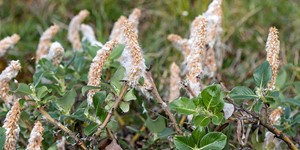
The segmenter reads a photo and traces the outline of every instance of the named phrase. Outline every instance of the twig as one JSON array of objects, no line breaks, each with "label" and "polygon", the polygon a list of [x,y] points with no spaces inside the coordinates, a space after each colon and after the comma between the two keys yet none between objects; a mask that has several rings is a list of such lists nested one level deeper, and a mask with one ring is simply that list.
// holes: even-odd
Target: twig
[{"label": "twig", "polygon": [[102,130],[106,127],[111,118],[114,111],[115,110],[118,108],[119,104],[121,101],[123,97],[127,91],[128,87],[127,83],[125,83],[120,93],[120,94],[114,104],[113,107],[108,113],[104,121],[98,129],[96,133],[95,132],[94,137],[96,137],[100,135]]},{"label": "twig", "polygon": [[241,110],[245,112],[250,115],[256,119],[257,119],[260,124],[261,125],[266,128],[271,132],[277,137],[284,141],[288,146],[291,150],[296,150],[298,149],[294,144],[291,139],[279,130],[273,126],[262,120],[260,118],[258,115],[244,108],[239,106],[233,102],[233,100],[228,97],[226,99],[232,104],[239,110]]},{"label": "twig", "polygon": [[142,132],[146,130],[146,126],[144,125],[140,128],[139,132],[136,133],[132,139],[131,143],[132,145],[137,141],[140,136],[140,132]]},{"label": "twig", "polygon": [[151,93],[152,91],[152,93],[156,98],[158,102],[169,117],[172,122],[173,126],[178,134],[182,134],[182,132],[178,125],[174,116],[171,112],[167,105],[162,99],[159,94],[155,84],[151,75],[150,71],[146,71],[146,75],[150,82],[152,87]]},{"label": "twig", "polygon": [[83,142],[79,139],[76,136],[72,131],[63,125],[59,122],[57,121],[48,114],[44,109],[40,107],[40,108],[37,109],[43,114],[43,116],[53,124],[55,125],[68,134],[74,139],[75,139],[76,143],[80,146],[81,146],[82,149],[87,150],[87,148]]}]

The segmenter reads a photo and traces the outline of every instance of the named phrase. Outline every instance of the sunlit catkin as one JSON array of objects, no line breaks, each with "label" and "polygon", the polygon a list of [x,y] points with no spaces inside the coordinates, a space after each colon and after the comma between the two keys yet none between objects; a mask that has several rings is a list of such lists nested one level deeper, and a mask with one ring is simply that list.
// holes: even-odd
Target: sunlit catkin
[{"label": "sunlit catkin", "polygon": [[170,79],[170,86],[169,103],[170,103],[180,96],[180,83],[181,79],[180,74],[180,70],[179,66],[175,63],[173,62],[170,67],[171,76]]},{"label": "sunlit catkin", "polygon": [[[99,50],[98,50],[96,55],[91,63],[88,75],[88,85],[91,86],[98,86],[100,85],[101,73],[107,59],[111,53],[113,48],[117,46],[118,42],[116,40],[112,40],[108,42]],[[100,90],[94,89],[90,90],[89,90],[88,94],[87,96],[88,96],[87,100],[89,105],[92,105],[93,99],[93,95]]]},{"label": "sunlit catkin", "polygon": [[30,137],[28,141],[28,144],[26,150],[41,150],[43,137],[43,133],[44,129],[42,125],[39,121],[37,121],[34,126],[34,127],[31,132]]},{"label": "sunlit catkin", "polygon": [[6,37],[0,41],[0,57],[4,56],[8,49],[13,46],[20,40],[20,36],[18,34],[14,34],[11,36]]},{"label": "sunlit catkin", "polygon": [[127,20],[124,20],[123,25],[123,32],[125,47],[122,55],[122,59],[121,61],[122,65],[126,68],[125,77],[124,79],[127,80],[130,86],[136,86],[140,77],[144,76],[146,67],[144,61],[141,48],[139,45],[138,40],[138,36],[136,32],[134,32],[134,29],[132,23]]},{"label": "sunlit catkin", "polygon": [[83,39],[83,41],[86,40],[92,45],[96,45],[101,47],[103,46],[101,42],[97,41],[96,38],[95,33],[92,27],[88,25],[84,24],[81,24],[81,25],[80,29],[83,35],[82,41]]},{"label": "sunlit catkin", "polygon": [[5,103],[8,107],[13,104],[14,100],[13,96],[9,94],[10,89],[9,87],[9,83],[13,78],[17,76],[18,72],[21,70],[21,66],[19,62],[19,60],[15,60],[17,61],[11,61],[9,65],[4,69],[0,75],[0,86],[1,84],[0,91],[0,97]]},{"label": "sunlit catkin", "polygon": [[20,116],[21,112],[21,108],[17,99],[16,101],[11,109],[7,114],[5,119],[3,127],[5,128],[6,132],[5,131],[6,136],[4,148],[4,150],[16,150],[17,146],[17,143],[19,135],[19,131],[20,131],[18,123]]},{"label": "sunlit catkin", "polygon": [[271,90],[275,89],[275,84],[277,75],[277,71],[279,66],[280,60],[279,62],[279,57],[280,43],[277,29],[275,27],[271,27],[269,30],[269,33],[266,44],[267,60],[269,63],[271,67],[272,71],[272,76],[271,80],[268,85],[268,89]]},{"label": "sunlit catkin", "polygon": [[81,10],[77,16],[73,17],[69,25],[68,32],[68,40],[71,42],[73,50],[76,51],[81,51],[82,49],[80,38],[79,29],[80,31],[80,25],[83,21],[89,14],[90,13],[86,10]]},{"label": "sunlit catkin", "polygon": [[198,16],[193,22],[192,24],[191,33],[189,41],[191,44],[191,51],[189,57],[188,55],[187,63],[187,67],[188,73],[186,78],[191,89],[197,96],[200,92],[200,83],[198,80],[203,70],[202,69],[203,58],[202,57],[206,42],[206,24],[207,22],[204,17],[200,16]]},{"label": "sunlit catkin", "polygon": [[114,25],[109,38],[110,40],[115,39],[120,43],[121,43],[123,35],[122,37],[122,31],[123,23],[127,18],[125,16],[121,16],[114,24]]},{"label": "sunlit catkin", "polygon": [[55,24],[54,24],[45,31],[40,38],[38,46],[36,53],[36,62],[37,62],[43,57],[48,54],[50,47],[52,42],[51,41],[55,35],[56,35],[59,30],[59,26]]},{"label": "sunlit catkin", "polygon": [[64,53],[64,49],[60,43],[58,42],[54,42],[53,44],[52,42],[48,55],[45,56],[45,58],[52,62],[53,65],[55,66],[59,66],[60,62],[61,63]]}]

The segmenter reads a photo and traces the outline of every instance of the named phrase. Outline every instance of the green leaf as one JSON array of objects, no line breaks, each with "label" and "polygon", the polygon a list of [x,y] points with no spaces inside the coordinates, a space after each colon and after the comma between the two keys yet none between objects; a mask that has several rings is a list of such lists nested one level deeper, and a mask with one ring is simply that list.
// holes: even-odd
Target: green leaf
[{"label": "green leaf", "polygon": [[254,106],[254,110],[256,113],[260,113],[261,110],[263,106],[263,102],[261,101],[257,101],[255,105]]},{"label": "green leaf", "polygon": [[166,138],[171,135],[175,133],[171,128],[165,128],[164,130],[158,133],[158,137],[161,139]]},{"label": "green leaf", "polygon": [[216,125],[220,125],[223,120],[224,120],[224,116],[222,112],[220,112],[216,114],[212,117],[212,123]]},{"label": "green leaf", "polygon": [[211,132],[207,134],[202,138],[202,139],[200,143],[200,149],[203,150],[220,150],[224,148],[226,144],[227,137],[223,133],[217,132]]},{"label": "green leaf", "polygon": [[99,91],[101,92],[97,92],[93,97],[93,103],[94,107],[96,110],[96,115],[100,118],[104,117],[103,115],[107,114],[104,112],[106,112],[104,108],[103,109],[103,104],[105,100],[106,96],[106,92],[104,91]]},{"label": "green leaf", "polygon": [[84,96],[87,91],[93,89],[99,89],[102,87],[98,86],[83,86],[81,92],[83,96]]},{"label": "green leaf", "polygon": [[6,136],[5,132],[5,128],[1,127],[0,128],[0,150],[3,150],[5,144]]},{"label": "green leaf", "polygon": [[287,76],[287,72],[284,70],[282,70],[279,74],[276,79],[276,84],[275,82],[276,87],[282,88],[285,84],[286,82]]},{"label": "green leaf", "polygon": [[145,123],[146,126],[151,132],[156,133],[163,131],[166,127],[165,119],[161,116],[160,115],[154,120],[152,120],[149,116],[147,119]]},{"label": "green leaf", "polygon": [[194,102],[193,101],[193,100],[183,97],[181,97],[175,100],[171,103],[170,104],[169,106],[171,110],[175,110],[176,112],[181,114],[185,114],[190,115],[188,114],[193,114],[197,113],[196,108],[196,106]]},{"label": "green leaf", "polygon": [[85,127],[84,132],[85,135],[88,136],[95,132],[97,130],[98,126],[98,124],[93,122],[92,123]]},{"label": "green leaf", "polygon": [[19,83],[18,86],[18,88],[14,91],[13,92],[23,96],[25,95],[29,95],[32,94],[32,90],[31,90],[29,85],[23,83]]},{"label": "green leaf", "polygon": [[201,126],[205,127],[209,124],[211,119],[210,118],[209,116],[197,115],[199,116],[194,117],[194,121],[193,121],[196,126]]},{"label": "green leaf", "polygon": [[34,87],[36,87],[42,78],[44,73],[44,71],[38,71],[40,72],[36,72],[33,77],[33,83]]},{"label": "green leaf", "polygon": [[111,84],[113,87],[116,93],[119,94],[120,90],[121,90],[122,84],[120,81],[124,78],[125,74],[125,70],[126,71],[124,67],[122,66],[121,65],[113,75],[111,79]]},{"label": "green leaf", "polygon": [[129,102],[120,102],[120,106],[119,106],[121,110],[125,113],[129,111],[130,107],[129,106]]},{"label": "green leaf", "polygon": [[204,128],[202,127],[198,127],[192,132],[192,136],[195,142],[195,145],[198,147],[200,147],[200,142],[203,137],[206,133]]},{"label": "green leaf", "polygon": [[45,86],[41,86],[43,87],[38,87],[37,90],[37,98],[41,99],[42,98],[48,94],[48,93],[52,91],[50,90]]},{"label": "green leaf", "polygon": [[257,98],[257,96],[252,90],[247,87],[243,86],[236,86],[238,87],[233,88],[230,93],[231,94],[229,94],[232,99],[239,100],[252,99]]},{"label": "green leaf", "polygon": [[261,88],[265,88],[268,82],[271,80],[272,76],[272,71],[270,65],[268,61],[265,61],[265,62],[261,64],[261,65],[256,68],[253,75],[256,86]]},{"label": "green leaf", "polygon": [[203,102],[207,110],[209,110],[214,107],[215,107],[220,103],[221,99],[221,86],[217,84],[215,85],[207,86],[209,87],[205,88],[201,93],[201,96],[203,100]]},{"label": "green leaf", "polygon": [[174,141],[174,143],[175,147],[179,150],[193,150],[194,146],[195,146],[195,142],[192,137],[186,136],[175,136]]},{"label": "green leaf", "polygon": [[56,101],[56,103],[59,107],[63,108],[66,113],[68,113],[75,102],[76,92],[73,88],[72,90],[67,92],[64,96]]},{"label": "green leaf", "polygon": [[114,60],[120,57],[122,53],[125,46],[120,44],[112,50],[112,52],[109,57],[110,60]]},{"label": "green leaf", "polygon": [[134,90],[132,89],[128,91],[123,98],[124,101],[128,101],[135,100],[137,99],[135,95],[134,94]]}]

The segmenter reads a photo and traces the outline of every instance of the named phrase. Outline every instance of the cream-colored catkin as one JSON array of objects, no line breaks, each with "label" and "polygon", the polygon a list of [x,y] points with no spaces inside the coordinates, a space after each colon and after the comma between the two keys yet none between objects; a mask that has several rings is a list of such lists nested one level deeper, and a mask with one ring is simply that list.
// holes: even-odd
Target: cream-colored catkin
[{"label": "cream-colored catkin", "polygon": [[[107,59],[111,53],[113,48],[117,46],[118,44],[119,43],[115,40],[112,40],[108,42],[99,50],[98,50],[96,55],[91,63],[88,75],[88,85],[91,86],[98,86],[100,85],[101,73]],[[100,91],[97,89],[91,89],[93,90],[89,90],[87,97],[88,97],[87,100],[89,105],[92,105],[93,101],[93,95],[98,91]]]},{"label": "cream-colored catkin", "polygon": [[93,28],[89,25],[85,24],[81,24],[81,25],[80,29],[83,35],[82,41],[86,40],[90,43],[92,44],[90,45],[96,45],[102,47],[103,45],[102,43],[96,40],[95,32],[94,32]]},{"label": "cream-colored catkin", "polygon": [[280,107],[279,107],[275,109],[269,114],[269,123],[272,125],[277,124],[278,126],[278,122],[280,118],[283,113],[283,109]]},{"label": "cream-colored catkin", "polygon": [[9,83],[12,79],[16,77],[18,73],[21,69],[21,64],[20,66],[19,60],[15,60],[17,61],[11,61],[9,65],[4,69],[0,75],[0,86],[1,84],[0,91],[0,97],[5,103],[9,108],[14,102],[14,98],[13,96],[9,94],[10,89],[9,87]]},{"label": "cream-colored catkin", "polygon": [[[110,40],[112,39],[116,39],[120,44],[124,44],[124,37],[122,32],[123,32],[122,28],[123,28],[124,21],[127,20],[127,17],[123,16],[121,16],[114,24],[113,28],[110,35]],[[135,8],[130,15],[129,14],[128,20],[133,26],[133,28],[132,28],[135,33],[138,34],[138,31],[139,19],[141,15],[141,10],[137,8]]]},{"label": "cream-colored catkin", "polygon": [[89,14],[90,13],[86,10],[81,10],[78,14],[77,16],[73,17],[69,25],[68,32],[68,40],[71,42],[73,50],[76,51],[81,51],[82,49],[80,38],[79,29],[80,31],[80,26],[83,21]]},{"label": "cream-colored catkin", "polygon": [[123,37],[122,32],[123,22],[128,19],[124,16],[121,16],[114,24],[114,25],[109,38],[110,40],[114,39],[118,41],[120,43],[123,41],[122,38]]},{"label": "cream-colored catkin", "polygon": [[11,36],[6,37],[0,41],[0,57],[3,57],[9,48],[13,46],[20,40],[20,36],[18,34],[14,34]]},{"label": "cream-colored catkin", "polygon": [[34,127],[31,132],[30,137],[28,141],[28,144],[26,150],[41,150],[43,137],[43,133],[44,129],[42,125],[39,121],[37,121],[34,126]]},{"label": "cream-colored catkin", "polygon": [[[216,55],[217,55],[218,61],[223,61],[223,53],[219,46],[221,43],[221,37],[222,29],[221,25],[222,21],[222,10],[221,6],[222,4],[222,0],[213,0],[210,4],[207,11],[203,13],[203,17],[207,20],[207,25],[206,29],[207,29],[206,35],[207,49],[204,53],[204,61],[203,66],[204,74],[209,76],[210,77],[214,76],[217,69]],[[217,54],[215,54],[216,50]],[[218,62],[221,63],[223,62]]]},{"label": "cream-colored catkin", "polygon": [[125,77],[124,79],[127,80],[130,86],[135,87],[137,84],[139,79],[145,75],[145,71],[146,67],[144,59],[142,55],[142,50],[138,42],[138,36],[136,32],[134,32],[134,29],[132,23],[127,20],[124,20],[123,25],[123,35],[125,46],[122,56],[121,64],[126,68]]},{"label": "cream-colored catkin", "polygon": [[184,57],[184,61],[186,62],[187,58],[190,53],[191,50],[190,49],[189,43],[188,39],[184,39],[180,36],[175,34],[172,34],[168,35],[168,40],[173,43],[171,44],[177,49],[181,51]]},{"label": "cream-colored catkin", "polygon": [[178,65],[174,62],[173,62],[170,67],[170,74],[171,72],[170,81],[170,92],[168,102],[170,103],[180,96],[180,84],[181,80],[180,73],[180,69]]},{"label": "cream-colored catkin", "polygon": [[59,30],[59,26],[55,24],[54,24],[45,31],[44,32],[40,38],[38,46],[36,53],[36,62],[37,62],[43,57],[48,54],[50,47],[52,42],[51,41],[55,35],[56,35]]},{"label": "cream-colored catkin", "polygon": [[55,66],[59,66],[59,65],[61,62],[63,58],[64,53],[64,49],[60,43],[58,42],[54,42],[53,44],[52,42],[48,55],[45,56],[45,58],[52,62],[53,65]]},{"label": "cream-colored catkin", "polygon": [[275,85],[277,74],[278,68],[280,63],[279,58],[280,43],[278,34],[278,30],[274,27],[272,27],[269,29],[269,33],[266,44],[267,60],[269,63],[271,67],[272,71],[272,76],[271,80],[268,85],[268,89],[271,90],[275,89]]},{"label": "cream-colored catkin", "polygon": [[206,24],[207,22],[205,18],[201,16],[199,16],[193,21],[192,26],[192,28],[190,38],[191,51],[189,57],[188,55],[187,63],[187,67],[188,73],[186,78],[191,89],[197,96],[200,92],[200,81],[198,81],[198,76],[199,78],[203,71],[202,67],[203,59],[202,55],[205,49],[206,39]]},{"label": "cream-colored catkin", "polygon": [[66,140],[65,136],[64,138],[63,136],[61,139],[56,142],[57,149],[60,150],[66,150],[65,146]]},{"label": "cream-colored catkin", "polygon": [[4,148],[4,150],[16,150],[17,146],[17,142],[19,137],[19,131],[20,131],[18,123],[20,116],[21,112],[21,108],[17,99],[16,101],[11,109],[7,114],[5,119],[3,127],[5,128],[6,132],[5,131],[6,136]]},{"label": "cream-colored catkin", "polygon": [[128,21],[132,23],[134,32],[136,32],[138,35],[138,29],[139,21],[141,14],[141,10],[137,8],[135,8],[129,16],[128,19]]}]

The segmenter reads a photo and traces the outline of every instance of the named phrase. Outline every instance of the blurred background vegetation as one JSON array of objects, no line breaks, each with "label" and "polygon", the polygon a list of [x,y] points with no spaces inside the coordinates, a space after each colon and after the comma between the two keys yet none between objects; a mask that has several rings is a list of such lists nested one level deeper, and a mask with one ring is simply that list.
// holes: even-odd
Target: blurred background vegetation
[{"label": "blurred background vegetation", "polygon": [[[91,14],[84,22],[93,26],[96,32],[98,40],[104,43],[107,41],[114,22],[122,15],[128,16],[134,7],[142,8],[142,15],[139,27],[139,40],[144,52],[148,65],[153,65],[153,71],[155,74],[156,82],[160,83],[159,90],[167,90],[167,79],[169,75],[169,65],[174,61],[180,65],[183,59],[180,52],[175,49],[167,39],[168,34],[175,33],[185,37],[189,36],[189,26],[191,22],[197,15],[202,14],[206,9],[211,0],[171,0],[163,1],[141,0],[86,0],[82,1],[66,0],[57,1],[55,0],[0,0],[0,39],[17,32],[21,37],[21,41],[1,60],[0,71],[4,68],[9,60],[16,59],[20,59],[23,69],[17,80],[25,82],[31,82],[34,71],[34,58],[40,36],[44,30],[54,23],[58,24],[62,28],[54,40],[60,41],[66,50],[70,50],[70,43],[66,40],[67,32],[67,28],[71,18],[83,9],[89,10]],[[299,79],[300,19],[300,4],[298,0],[241,0],[224,0],[223,5],[224,18],[223,19],[223,37],[222,39],[225,44],[224,50],[226,54],[222,68],[219,68],[219,81],[222,80],[230,88],[250,78],[255,67],[265,60],[265,42],[267,38],[269,27],[276,26],[280,32],[281,50],[280,57],[282,61],[282,65],[290,64],[286,69],[291,71],[287,78],[292,82]]]}]

